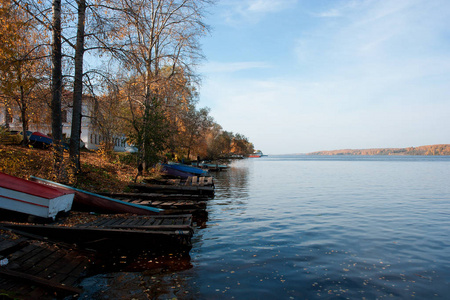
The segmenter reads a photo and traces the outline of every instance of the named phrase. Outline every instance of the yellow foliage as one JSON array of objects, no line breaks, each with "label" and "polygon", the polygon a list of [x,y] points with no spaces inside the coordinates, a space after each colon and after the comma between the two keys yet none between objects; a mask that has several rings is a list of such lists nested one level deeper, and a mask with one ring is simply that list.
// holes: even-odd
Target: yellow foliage
[{"label": "yellow foliage", "polygon": [[[136,165],[133,160],[130,164],[112,160],[106,159],[97,153],[89,151],[81,153],[82,174],[77,177],[77,187],[94,192],[105,190],[118,192],[123,191],[136,175]],[[10,146],[0,145],[0,172],[27,179],[32,175],[38,177],[51,180],[54,180],[52,150],[46,150],[27,148],[16,146]],[[122,157],[129,154],[121,153]],[[70,165],[66,162],[66,166]],[[72,180],[70,184],[74,184]]]}]

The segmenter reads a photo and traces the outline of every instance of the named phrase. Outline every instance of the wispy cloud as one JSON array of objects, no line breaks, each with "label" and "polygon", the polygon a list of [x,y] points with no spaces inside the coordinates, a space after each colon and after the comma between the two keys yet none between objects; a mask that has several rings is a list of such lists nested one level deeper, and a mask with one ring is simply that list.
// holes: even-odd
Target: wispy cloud
[{"label": "wispy cloud", "polygon": [[[448,22],[450,18],[450,6],[448,0],[436,0],[425,3],[421,0],[406,0],[386,1],[368,0],[330,1],[301,1],[291,13],[268,15],[275,12],[277,7],[267,7],[268,1],[239,1],[239,8],[230,8],[237,20],[246,21],[252,17],[264,17],[264,24],[286,24],[290,22],[299,26],[277,28],[267,32],[267,27],[243,25],[232,28],[225,26],[221,28],[227,37],[240,37],[236,49],[245,49],[231,54],[229,49],[202,70],[206,75],[201,91],[203,104],[212,107],[212,116],[227,130],[241,133],[249,137],[256,147],[270,153],[306,152],[325,149],[415,146],[442,143],[449,137],[445,129],[450,127],[449,109],[450,49]],[[284,39],[276,39],[280,46],[274,48],[266,47],[252,39],[267,37],[268,44],[273,40],[269,34],[280,34]],[[235,60],[231,63],[218,63],[222,60]],[[256,57],[251,53],[268,53]],[[243,46],[242,41],[248,42]]]},{"label": "wispy cloud", "polygon": [[289,7],[297,2],[296,0],[251,0],[253,1],[248,1],[246,4],[246,9],[248,12],[261,13],[267,13],[280,11],[285,9]]},{"label": "wispy cloud", "polygon": [[241,71],[256,69],[263,69],[270,68],[270,65],[264,62],[232,62],[228,63],[218,62],[211,62],[203,66],[201,70],[204,73],[231,73]]},{"label": "wispy cloud", "polygon": [[342,18],[322,22],[307,34],[301,35],[297,41],[295,51],[301,65],[311,64],[311,68],[318,64],[328,63],[330,67],[336,67],[339,72],[349,71],[352,67],[358,69],[364,66],[386,66],[386,72],[390,73],[397,68],[404,69],[409,59],[416,62],[422,59],[428,59],[430,55],[436,57],[436,52],[447,47],[442,36],[449,33],[446,20],[450,14],[448,5],[439,5],[439,1],[424,5],[419,5],[417,0],[400,0],[398,1],[361,1],[356,4],[333,8]]},{"label": "wispy cloud", "polygon": [[341,11],[339,9],[333,8],[331,9],[326,11],[318,12],[320,13],[315,13],[312,15],[319,17],[327,18],[332,17],[338,17],[342,15]]},{"label": "wispy cloud", "polygon": [[226,3],[222,3],[228,8],[224,12],[224,20],[229,24],[233,25],[240,24],[243,22],[248,23],[256,23],[267,14],[279,12],[289,8],[296,4],[299,0],[227,0]]}]

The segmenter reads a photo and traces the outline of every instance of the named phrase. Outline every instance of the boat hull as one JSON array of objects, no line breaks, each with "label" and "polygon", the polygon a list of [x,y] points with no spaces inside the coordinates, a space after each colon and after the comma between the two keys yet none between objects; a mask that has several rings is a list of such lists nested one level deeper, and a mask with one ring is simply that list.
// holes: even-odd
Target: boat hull
[{"label": "boat hull", "polygon": [[182,178],[184,179],[192,176],[192,174],[185,172],[172,168],[168,165],[163,165],[162,167],[164,172],[168,175]]},{"label": "boat hull", "polygon": [[31,180],[49,185],[67,191],[73,191],[75,194],[73,206],[74,210],[87,211],[92,211],[102,213],[130,213],[140,215],[149,215],[162,213],[164,210],[148,206],[144,206],[136,204],[130,203],[86,191],[85,191],[61,184],[32,176]]},{"label": "boat hull", "polygon": [[59,190],[45,185],[12,176],[0,172],[0,208],[45,218],[55,218],[59,212],[67,212],[71,210],[73,202],[74,196],[73,192]]},{"label": "boat hull", "polygon": [[163,167],[168,168],[169,168],[183,172],[188,173],[199,176],[206,176],[208,175],[208,171],[198,168],[186,165],[180,164],[163,164]]}]

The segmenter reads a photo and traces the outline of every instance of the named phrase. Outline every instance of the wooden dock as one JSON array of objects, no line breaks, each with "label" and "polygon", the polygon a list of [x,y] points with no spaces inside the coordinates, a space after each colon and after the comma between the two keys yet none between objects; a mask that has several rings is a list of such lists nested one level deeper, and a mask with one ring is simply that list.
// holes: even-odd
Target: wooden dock
[{"label": "wooden dock", "polygon": [[145,247],[148,249],[166,249],[173,252],[182,251],[189,251],[191,247],[191,238],[193,234],[192,221],[192,215],[156,216],[112,215],[103,215],[99,216],[92,216],[91,220],[87,222],[75,223],[69,224],[65,223],[57,224],[26,224],[2,223],[1,225],[7,228],[44,236],[52,240],[75,244],[84,248],[92,248],[97,249],[114,246],[126,248],[127,247]]},{"label": "wooden dock", "polygon": [[2,229],[0,232],[0,257],[3,261],[5,265],[0,266],[0,289],[3,295],[13,299],[53,299],[71,295],[80,294],[81,290],[77,285],[79,281],[84,275],[90,265],[92,257],[89,253],[79,251],[41,240],[37,240],[12,233],[8,230]]},{"label": "wooden dock", "polygon": [[169,200],[165,201],[155,200],[131,199],[123,199],[122,201],[146,206],[146,205],[158,208],[165,209],[160,215],[170,215],[191,214],[196,217],[205,215],[206,211],[206,201],[196,201],[174,200]]},{"label": "wooden dock", "polygon": [[159,214],[162,215],[192,214],[194,223],[205,223],[208,215],[207,209],[207,201],[211,199],[208,195],[172,194],[142,193],[102,193],[102,195],[113,198],[119,199],[122,201],[145,206],[149,206],[165,210]]},{"label": "wooden dock", "polygon": [[0,260],[2,264],[0,268],[0,290],[3,295],[12,299],[53,299],[82,293],[78,284],[86,275],[92,275],[96,267],[100,270],[105,262],[112,263],[104,257],[113,252],[116,256],[121,253],[151,253],[155,255],[176,254],[182,256],[189,253],[193,232],[191,215],[161,216],[140,216],[124,214],[120,215],[96,215],[72,212],[68,218],[59,220],[50,224],[5,222],[0,223]]},{"label": "wooden dock", "polygon": [[214,195],[214,183],[212,177],[202,177],[192,176],[183,181],[181,179],[177,179],[173,180],[173,184],[157,184],[151,183],[135,184],[129,185],[130,188],[135,190],[141,193],[150,193],[173,194],[179,194],[202,195],[213,197]]},{"label": "wooden dock", "polygon": [[165,185],[177,185],[210,186],[214,186],[214,182],[213,177],[207,176],[192,176],[185,179],[169,177],[170,178],[150,179],[144,179],[144,182],[148,184]]},{"label": "wooden dock", "polygon": [[113,198],[119,199],[123,201],[145,200],[166,202],[175,201],[185,201],[198,202],[196,201],[202,202],[207,201],[211,199],[208,195],[188,194],[173,194],[151,193],[127,192],[129,193],[99,193],[102,195]]}]

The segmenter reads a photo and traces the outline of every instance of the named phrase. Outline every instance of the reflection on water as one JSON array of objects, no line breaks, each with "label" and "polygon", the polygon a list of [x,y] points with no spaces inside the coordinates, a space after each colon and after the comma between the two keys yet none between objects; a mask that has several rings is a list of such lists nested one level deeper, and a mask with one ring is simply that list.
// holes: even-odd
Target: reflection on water
[{"label": "reflection on water", "polygon": [[[187,268],[152,269],[156,264],[121,272],[93,277],[83,283],[85,287],[93,286],[106,287],[108,295],[97,292],[95,299],[109,298],[166,299],[175,297],[181,299],[346,299],[363,298],[370,299],[389,298],[446,299],[450,293],[450,184],[450,157],[270,157],[236,161],[228,171],[216,173],[216,197],[208,202],[208,219],[204,228],[196,228]],[[127,288],[132,296],[124,296]]]},{"label": "reflection on water", "polygon": [[175,297],[181,290],[183,294],[189,293],[189,288],[185,279],[182,277],[171,278],[168,274],[177,273],[192,268],[191,259],[190,255],[186,253],[158,253],[143,251],[129,251],[119,250],[106,253],[95,262],[91,270],[95,275],[83,280],[82,285],[84,291],[80,298],[93,299],[134,299],[171,298]]},{"label": "reflection on water", "polygon": [[189,298],[189,289],[188,282],[182,277],[173,277],[166,273],[155,270],[155,274],[141,273],[133,273],[127,272],[103,274],[91,277],[83,281],[83,288],[85,291],[79,298],[84,299],[164,299]]},{"label": "reflection on water", "polygon": [[229,200],[240,199],[244,199],[248,198],[248,178],[249,170],[247,165],[242,163],[242,161],[238,161],[233,163],[231,167],[228,171],[225,171],[214,173],[216,190],[215,191],[216,199],[223,200],[227,199]]}]

